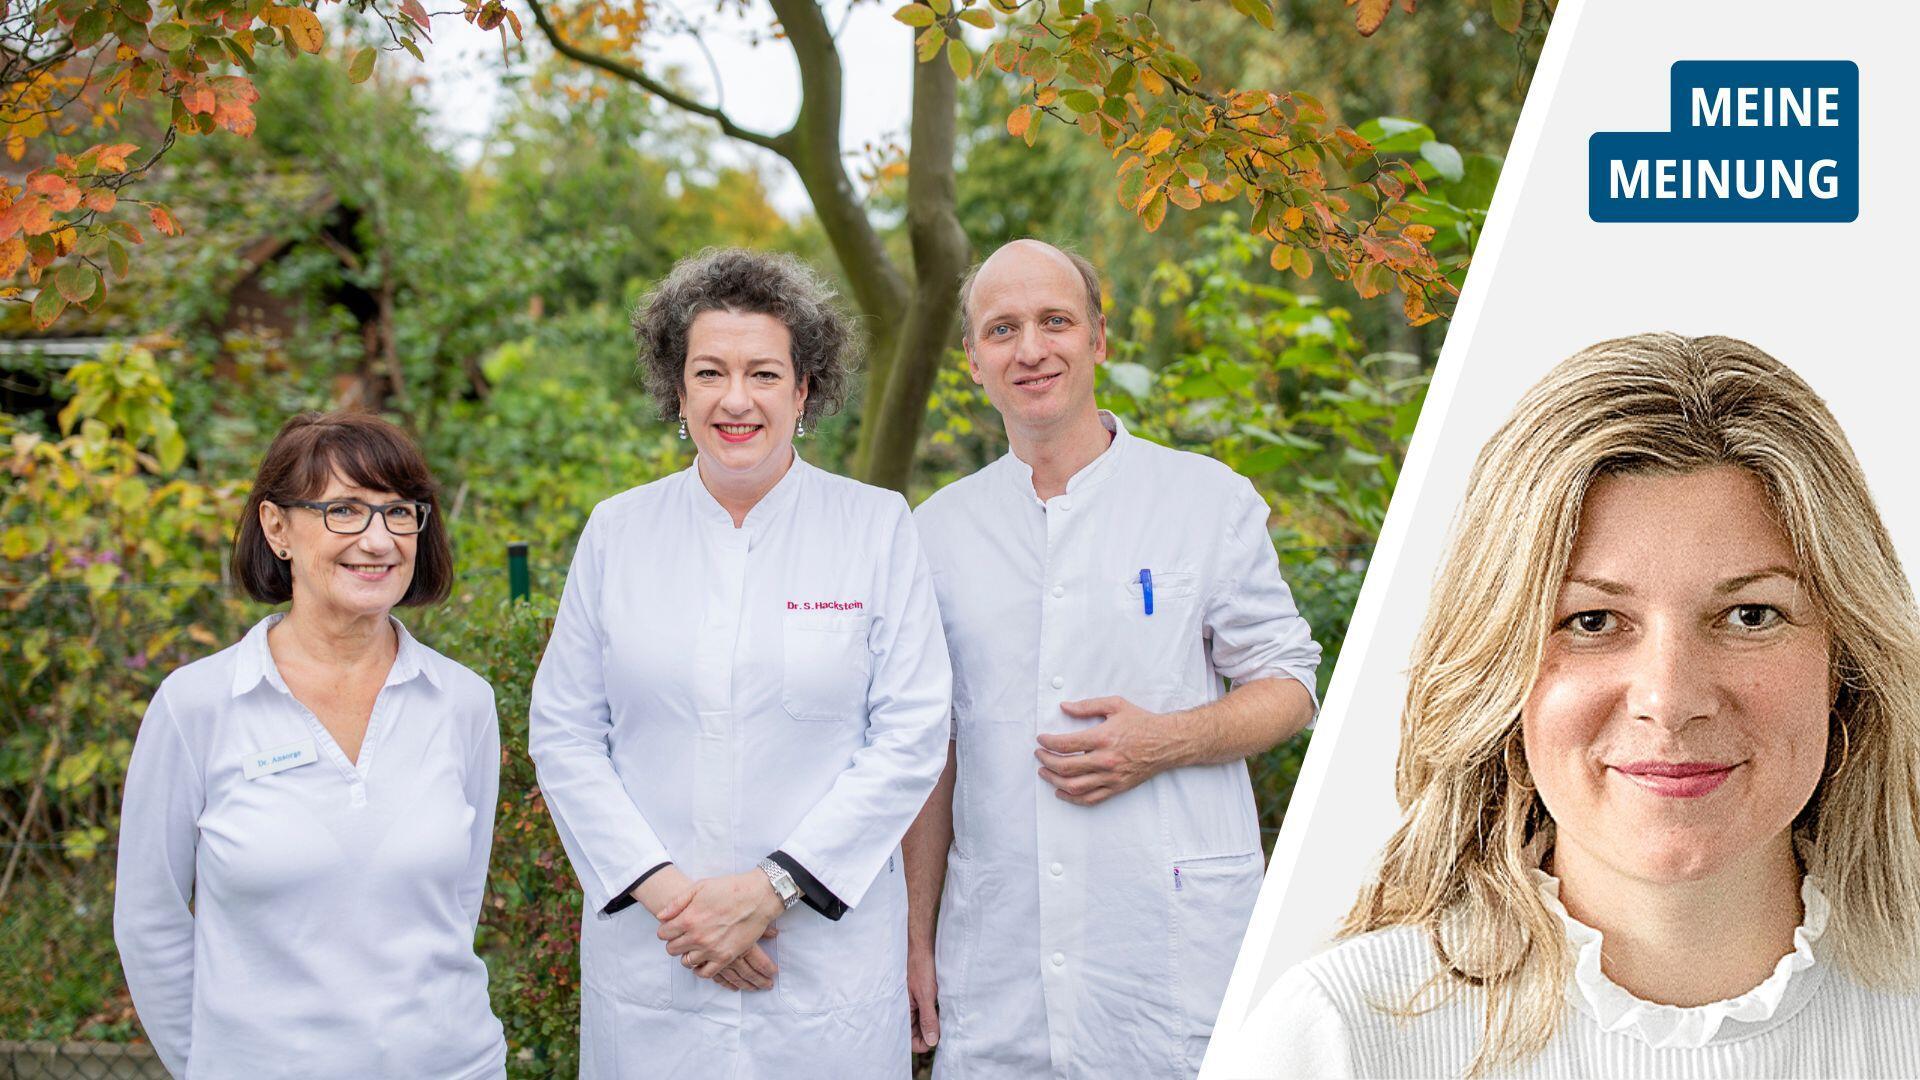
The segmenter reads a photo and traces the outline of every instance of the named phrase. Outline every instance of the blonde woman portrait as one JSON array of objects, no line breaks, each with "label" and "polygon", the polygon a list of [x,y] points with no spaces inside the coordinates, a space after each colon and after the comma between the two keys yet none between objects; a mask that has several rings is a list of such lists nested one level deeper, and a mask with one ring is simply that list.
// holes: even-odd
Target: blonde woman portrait
[{"label": "blonde woman portrait", "polygon": [[1330,949],[1285,973],[1215,1059],[1226,1077],[1338,1076],[1887,1077],[1920,1075],[1920,652],[1914,597],[1844,434],[1806,382],[1760,350],[1734,339],[1646,335],[1599,343],[1560,364],[1530,392],[1478,456],[1411,660],[1396,774],[1401,821]]}]

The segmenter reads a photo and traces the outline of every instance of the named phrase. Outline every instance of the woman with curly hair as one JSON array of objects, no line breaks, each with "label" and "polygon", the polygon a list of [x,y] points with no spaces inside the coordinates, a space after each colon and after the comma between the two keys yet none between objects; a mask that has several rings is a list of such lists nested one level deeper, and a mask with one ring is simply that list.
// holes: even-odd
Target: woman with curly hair
[{"label": "woman with curly hair", "polygon": [[1602,342],[1563,362],[1529,393],[1479,456],[1411,663],[1396,777],[1402,820],[1341,930],[1342,942],[1285,974],[1219,1055],[1227,1076],[1920,1076],[1920,639],[1913,595],[1848,442],[1824,404],[1794,372],[1743,341],[1658,334]]},{"label": "woman with curly hair", "polygon": [[910,1071],[904,888],[896,848],[945,764],[951,676],[929,574],[902,496],[820,471],[796,455],[793,440],[843,399],[852,329],[819,279],[791,257],[718,249],[681,261],[643,304],[634,321],[645,384],[697,453],[691,468],[601,502],[583,531],[532,695],[530,741],[544,798],[583,886],[581,1075],[588,1077],[905,1077]]}]

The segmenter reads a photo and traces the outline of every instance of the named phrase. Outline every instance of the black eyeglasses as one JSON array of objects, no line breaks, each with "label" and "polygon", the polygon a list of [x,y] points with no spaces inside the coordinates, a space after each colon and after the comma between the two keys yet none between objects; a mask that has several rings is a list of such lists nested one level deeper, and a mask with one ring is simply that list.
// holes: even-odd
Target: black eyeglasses
[{"label": "black eyeglasses", "polygon": [[419,533],[423,528],[432,508],[430,504],[414,501],[398,501],[376,506],[357,499],[340,499],[321,502],[298,500],[279,502],[281,506],[313,509],[320,512],[326,528],[335,534],[358,535],[369,527],[375,513],[381,516],[388,532],[395,535],[411,535]]}]

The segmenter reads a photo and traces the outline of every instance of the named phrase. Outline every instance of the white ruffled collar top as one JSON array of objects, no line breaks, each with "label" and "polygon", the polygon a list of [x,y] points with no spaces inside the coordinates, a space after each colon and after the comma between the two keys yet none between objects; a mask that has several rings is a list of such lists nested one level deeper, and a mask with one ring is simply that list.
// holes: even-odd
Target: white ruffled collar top
[{"label": "white ruffled collar top", "polygon": [[1803,920],[1793,933],[1793,949],[1781,958],[1767,978],[1744,994],[1703,1005],[1686,1007],[1644,1001],[1611,980],[1602,971],[1602,932],[1573,918],[1560,899],[1558,878],[1536,869],[1533,873],[1546,907],[1561,919],[1577,955],[1569,996],[1574,1007],[1595,1020],[1606,1032],[1633,1036],[1656,1049],[1700,1048],[1750,1037],[1787,1021],[1810,1000],[1825,977],[1829,965],[1817,962],[1815,945],[1827,927],[1830,905],[1812,876],[1802,876]]}]

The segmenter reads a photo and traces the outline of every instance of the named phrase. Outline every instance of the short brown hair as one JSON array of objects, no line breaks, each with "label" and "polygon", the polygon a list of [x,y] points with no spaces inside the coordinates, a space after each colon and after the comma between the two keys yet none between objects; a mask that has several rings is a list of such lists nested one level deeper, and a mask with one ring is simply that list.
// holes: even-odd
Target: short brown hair
[{"label": "short brown hair", "polygon": [[453,572],[447,527],[437,501],[438,486],[414,441],[398,427],[368,412],[305,412],[288,420],[276,436],[261,463],[235,535],[231,561],[232,575],[249,597],[262,603],[279,604],[292,599],[292,574],[287,562],[276,557],[260,523],[261,504],[316,499],[336,472],[354,484],[373,490],[386,491],[433,506],[418,537],[412,579],[400,606],[419,606],[444,601],[451,591]]},{"label": "short brown hair", "polygon": [[679,414],[690,327],[697,316],[707,310],[766,315],[779,320],[790,333],[790,359],[796,376],[808,389],[804,417],[809,424],[838,410],[846,395],[850,371],[857,363],[859,348],[853,323],[841,309],[834,288],[804,263],[791,255],[734,248],[711,248],[682,259],[642,301],[632,318],[642,379],[665,420],[672,421]]}]

